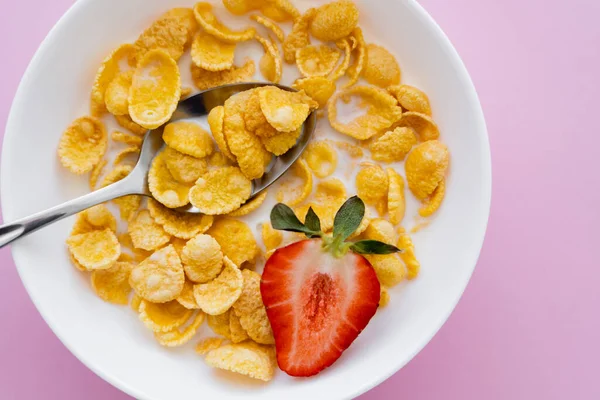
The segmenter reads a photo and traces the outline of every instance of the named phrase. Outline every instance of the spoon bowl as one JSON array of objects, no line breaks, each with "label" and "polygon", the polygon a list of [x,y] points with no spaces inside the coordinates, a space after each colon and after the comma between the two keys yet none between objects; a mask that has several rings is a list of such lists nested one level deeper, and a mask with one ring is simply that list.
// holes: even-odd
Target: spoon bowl
[{"label": "spoon bowl", "polygon": [[[155,157],[163,148],[165,144],[162,138],[163,126],[154,130],[150,130],[145,134],[140,153],[135,166],[129,175],[121,180],[98,190],[49,209],[7,224],[0,226],[0,248],[14,241],[55,222],[91,207],[121,197],[131,195],[139,195],[152,197],[148,185],[148,172]],[[206,116],[212,108],[223,105],[227,99],[236,94],[248,90],[265,86],[276,86],[283,90],[296,91],[292,88],[284,86],[258,82],[256,83],[242,83],[226,85],[210,89],[199,93],[179,103],[177,108],[169,122]],[[294,147],[280,157],[274,157],[263,177],[254,181],[250,200],[277,181],[293,164],[300,156],[305,149],[316,127],[316,113],[312,112],[302,126],[302,132]],[[194,213],[201,213],[198,209],[190,205],[176,209],[181,212]]]}]

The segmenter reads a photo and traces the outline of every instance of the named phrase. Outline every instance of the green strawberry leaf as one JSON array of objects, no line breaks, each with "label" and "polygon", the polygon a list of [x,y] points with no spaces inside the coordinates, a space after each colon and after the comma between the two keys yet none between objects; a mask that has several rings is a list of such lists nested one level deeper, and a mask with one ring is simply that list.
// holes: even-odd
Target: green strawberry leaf
[{"label": "green strawberry leaf", "polygon": [[305,226],[297,217],[292,209],[288,206],[278,202],[271,211],[270,217],[272,226],[274,229],[287,231],[304,233],[310,237],[319,233],[318,231],[314,231]]},{"label": "green strawberry leaf", "polygon": [[365,213],[365,206],[363,201],[357,196],[353,196],[346,201],[341,207],[336,214],[334,221],[333,236],[341,242],[345,241],[350,235],[352,235],[360,225]]},{"label": "green strawberry leaf", "polygon": [[379,241],[373,240],[363,240],[355,242],[350,246],[350,250],[358,254],[380,254],[378,255],[390,254],[403,251],[396,247]]},{"label": "green strawberry leaf", "polygon": [[320,232],[321,231],[321,227],[320,220],[318,216],[314,211],[312,207],[309,207],[309,209],[306,215],[305,220],[305,226],[309,229],[316,232]]}]

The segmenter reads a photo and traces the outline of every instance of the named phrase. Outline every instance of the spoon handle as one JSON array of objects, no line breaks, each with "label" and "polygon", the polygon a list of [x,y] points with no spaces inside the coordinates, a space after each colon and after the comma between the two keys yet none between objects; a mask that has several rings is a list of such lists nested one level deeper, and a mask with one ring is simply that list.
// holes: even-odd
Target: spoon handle
[{"label": "spoon handle", "polygon": [[48,225],[70,216],[91,207],[119,197],[131,194],[136,194],[131,189],[131,185],[124,179],[106,187],[46,210],[7,224],[0,226],[0,248],[4,247],[12,242],[38,230]]}]

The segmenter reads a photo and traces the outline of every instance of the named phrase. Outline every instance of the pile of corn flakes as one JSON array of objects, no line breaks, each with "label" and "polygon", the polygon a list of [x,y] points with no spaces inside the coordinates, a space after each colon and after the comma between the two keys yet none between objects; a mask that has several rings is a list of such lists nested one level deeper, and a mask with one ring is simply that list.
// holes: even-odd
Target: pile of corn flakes
[{"label": "pile of corn flakes", "polygon": [[[102,62],[92,88],[90,113],[73,121],[60,140],[58,153],[61,164],[75,174],[88,174],[91,190],[116,182],[131,173],[147,130],[163,126],[164,150],[153,160],[147,181],[154,199],[144,200],[139,196],[127,196],[80,213],[66,242],[71,261],[78,270],[90,272],[92,288],[102,300],[120,305],[129,304],[162,347],[182,346],[198,336],[205,336],[194,347],[208,365],[267,381],[272,379],[277,368],[273,335],[260,294],[260,271],[265,260],[278,248],[302,237],[272,229],[267,214],[275,201],[288,203],[302,220],[311,205],[320,218],[324,232],[332,229],[335,212],[347,198],[356,192],[369,207],[355,237],[378,240],[404,248],[404,253],[368,256],[382,285],[381,307],[390,301],[388,289],[417,276],[420,268],[409,232],[402,226],[406,218],[406,186],[420,205],[415,232],[443,203],[450,152],[440,139],[427,94],[401,82],[401,71],[395,56],[378,44],[366,42],[359,24],[359,11],[352,1],[340,0],[301,12],[288,0],[223,0],[224,7],[232,14],[247,21],[245,29],[232,29],[219,19],[212,4],[200,1],[192,8],[175,8],[158,17],[133,43],[120,45]],[[252,81],[257,68],[250,58],[236,64],[236,54],[242,46],[255,40],[263,50],[258,69],[265,80],[280,84],[284,69],[296,67],[299,78],[287,83],[299,91],[291,92],[268,86],[237,94],[211,110],[205,127],[191,121],[169,122],[178,102],[194,92],[182,84],[181,68],[189,67],[194,87],[199,90],[237,82]],[[305,152],[273,191],[251,198],[252,180],[262,177],[273,157],[286,153],[297,142],[304,121],[315,109],[319,118],[319,130]],[[202,214],[185,214],[172,210],[192,203]],[[348,119],[342,109],[353,103],[358,114]],[[199,335],[204,319],[213,335]],[[108,135],[106,126],[114,121],[119,127]],[[192,65],[181,66],[189,49]],[[116,153],[112,164],[107,160],[110,152]],[[118,208],[119,221],[109,209]],[[328,121],[333,130],[323,135]]]}]

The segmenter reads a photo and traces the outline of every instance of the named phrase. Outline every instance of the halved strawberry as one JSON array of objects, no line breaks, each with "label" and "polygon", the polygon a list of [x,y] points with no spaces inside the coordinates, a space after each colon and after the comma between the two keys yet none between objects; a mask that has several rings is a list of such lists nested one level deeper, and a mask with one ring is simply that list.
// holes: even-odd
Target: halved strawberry
[{"label": "halved strawberry", "polygon": [[353,197],[344,204],[336,216],[333,236],[329,237],[320,232],[320,221],[311,209],[307,215],[306,225],[301,223],[287,206],[278,203],[271,215],[273,228],[303,232],[309,237],[322,237],[297,242],[276,250],[266,263],[261,282],[261,293],[274,334],[279,367],[289,375],[303,377],[315,375],[335,362],[366,326],[376,312],[380,298],[380,285],[374,270],[366,258],[356,253],[385,254],[399,250],[395,247],[374,241],[365,241],[350,243],[345,241],[358,226],[364,215],[364,203],[357,197]]}]

